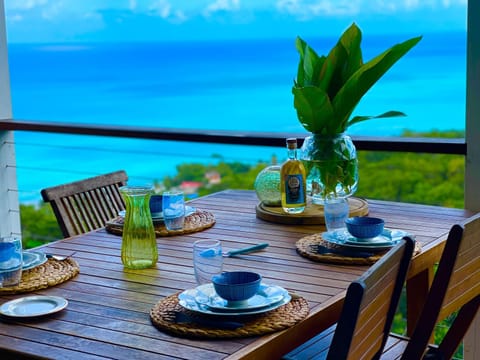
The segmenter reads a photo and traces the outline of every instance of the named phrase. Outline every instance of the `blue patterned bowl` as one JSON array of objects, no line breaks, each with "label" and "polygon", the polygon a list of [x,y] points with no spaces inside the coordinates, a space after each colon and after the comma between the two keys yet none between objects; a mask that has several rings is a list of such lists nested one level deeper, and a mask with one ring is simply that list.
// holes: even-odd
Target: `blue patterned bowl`
[{"label": "blue patterned bowl", "polygon": [[212,276],[212,282],[216,292],[220,297],[230,302],[241,302],[247,300],[252,297],[258,292],[262,278],[260,274],[254,272],[242,271],[233,271],[231,272],[225,272]]},{"label": "blue patterned bowl", "polygon": [[348,232],[352,235],[357,238],[363,239],[368,238],[373,238],[379,235],[383,232],[384,228],[384,220],[379,218],[371,217],[351,217],[353,218],[348,218],[345,222]]}]

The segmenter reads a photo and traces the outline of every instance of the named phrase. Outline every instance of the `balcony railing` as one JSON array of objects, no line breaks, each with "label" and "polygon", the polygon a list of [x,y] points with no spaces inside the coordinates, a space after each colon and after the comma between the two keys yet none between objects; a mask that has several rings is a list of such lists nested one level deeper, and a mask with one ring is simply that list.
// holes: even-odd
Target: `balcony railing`
[{"label": "balcony railing", "polygon": [[[232,131],[212,130],[202,130],[159,128],[144,128],[121,126],[115,126],[50,122],[38,122],[8,119],[10,120],[0,120],[0,130],[6,131],[11,130],[83,135],[107,136],[114,137],[195,142],[238,145],[285,147],[285,137],[291,137],[304,138],[308,133],[288,133]],[[467,145],[464,139],[413,138],[352,136],[357,150],[383,151],[448,154],[467,155]]]}]

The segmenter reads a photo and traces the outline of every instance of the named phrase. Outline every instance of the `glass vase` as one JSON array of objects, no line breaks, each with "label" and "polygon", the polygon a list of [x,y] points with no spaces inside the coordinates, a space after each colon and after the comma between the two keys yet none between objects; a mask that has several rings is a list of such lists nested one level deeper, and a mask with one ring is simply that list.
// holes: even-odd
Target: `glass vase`
[{"label": "glass vase", "polygon": [[350,137],[342,133],[334,136],[312,135],[305,138],[301,151],[300,157],[304,164],[307,174],[307,195],[311,197],[313,203],[318,204],[324,204],[325,200],[329,199],[349,197],[354,194],[357,189],[358,183],[358,161],[355,147]]},{"label": "glass vase", "polygon": [[132,269],[138,269],[154,267],[158,259],[158,255],[155,232],[149,206],[150,195],[154,193],[152,187],[142,186],[124,186],[119,189],[125,202],[126,206],[122,237],[121,258],[124,267]]}]

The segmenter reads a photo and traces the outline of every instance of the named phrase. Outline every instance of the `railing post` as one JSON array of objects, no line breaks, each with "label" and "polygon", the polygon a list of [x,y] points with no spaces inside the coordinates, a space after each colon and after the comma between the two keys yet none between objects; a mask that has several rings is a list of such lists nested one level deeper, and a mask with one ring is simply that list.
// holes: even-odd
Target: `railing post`
[{"label": "railing post", "polygon": [[[13,235],[21,235],[19,206],[17,185],[15,151],[14,146],[14,139],[12,131],[2,131],[0,134],[0,236]],[[11,102],[8,57],[6,34],[6,24],[4,4],[4,0],[0,0],[0,119],[12,119],[12,107]]]},{"label": "railing post", "polygon": [[[467,148],[465,178],[465,209],[480,212],[480,142],[477,140],[480,139],[480,103],[478,100],[478,94],[480,94],[480,24],[478,21],[478,14],[480,14],[480,0],[470,0],[468,3],[467,36],[467,83],[466,106],[466,138]],[[464,339],[464,360],[480,359],[480,316],[478,313],[476,317]]]}]

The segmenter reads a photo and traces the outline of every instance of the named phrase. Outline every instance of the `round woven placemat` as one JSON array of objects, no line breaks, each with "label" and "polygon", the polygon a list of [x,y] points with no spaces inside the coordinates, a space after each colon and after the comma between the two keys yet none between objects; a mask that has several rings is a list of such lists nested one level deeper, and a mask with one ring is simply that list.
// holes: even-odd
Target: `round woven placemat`
[{"label": "round woven placemat", "polygon": [[[193,213],[185,217],[184,228],[181,230],[167,230],[164,224],[155,222],[154,223],[155,232],[157,236],[171,236],[192,233],[201,231],[211,227],[215,224],[215,216],[210,212],[201,210],[197,210]],[[124,217],[119,216],[107,222],[105,227],[108,232],[118,235],[122,235]]]},{"label": "round woven placemat", "polygon": [[[322,233],[315,234],[309,235],[302,238],[296,242],[296,248],[298,253],[302,256],[315,261],[337,264],[348,265],[371,265],[381,258],[388,250],[376,253],[372,256],[366,258],[360,257],[350,257],[334,254],[318,254],[311,249],[316,245],[321,245],[330,248],[342,248],[342,245],[336,245],[326,241],[322,237]],[[421,252],[421,245],[419,242],[415,242],[415,246],[414,255],[415,255]]]},{"label": "round woven placemat", "polygon": [[[176,323],[175,320],[178,312],[184,312],[189,318],[202,317],[212,319],[212,316],[196,313],[183,308],[178,301],[178,293],[160,300],[150,311],[150,317],[153,325],[159,329],[179,336],[191,338],[234,338],[255,336],[262,335],[282,330],[294,325],[305,318],[309,312],[308,302],[303,297],[293,294],[290,302],[274,310],[261,314],[245,316],[226,317],[226,321],[231,321],[240,322],[244,325],[236,329],[219,329],[198,324],[199,323]],[[215,315],[215,319],[219,318]]]},{"label": "round woven placemat", "polygon": [[20,283],[16,286],[0,288],[0,295],[24,293],[46,288],[62,283],[76,276],[79,272],[79,266],[75,260],[71,258],[67,258],[67,259],[59,261],[60,260],[50,259],[43,264],[28,270],[22,272],[22,277]]}]

